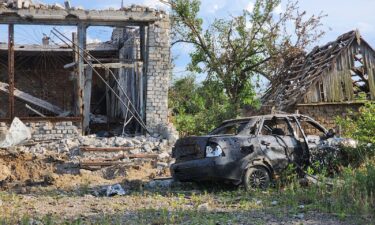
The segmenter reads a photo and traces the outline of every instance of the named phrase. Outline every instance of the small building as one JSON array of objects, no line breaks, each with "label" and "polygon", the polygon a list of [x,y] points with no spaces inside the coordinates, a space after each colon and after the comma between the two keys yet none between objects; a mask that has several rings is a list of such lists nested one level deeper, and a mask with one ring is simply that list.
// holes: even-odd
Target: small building
[{"label": "small building", "polygon": [[317,46],[307,55],[295,59],[289,68],[284,73],[279,75],[277,80],[273,81],[269,89],[262,98],[263,106],[262,111],[266,111],[270,112],[272,108],[279,111],[290,112],[297,112],[311,116],[317,120],[328,128],[333,128],[335,125],[335,121],[338,116],[345,116],[349,110],[355,111],[366,102],[375,100],[375,50],[363,39],[358,31],[351,31],[340,36],[334,41],[330,42],[323,46]]}]

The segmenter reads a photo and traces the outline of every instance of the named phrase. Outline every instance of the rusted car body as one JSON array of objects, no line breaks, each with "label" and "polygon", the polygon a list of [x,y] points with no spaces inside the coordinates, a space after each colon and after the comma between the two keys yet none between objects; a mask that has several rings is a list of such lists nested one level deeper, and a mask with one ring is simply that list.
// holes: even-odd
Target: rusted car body
[{"label": "rusted car body", "polygon": [[322,126],[316,121],[310,117],[298,114],[273,114],[226,121],[216,129],[206,136],[189,137],[178,140],[173,149],[172,154],[176,161],[171,167],[171,172],[174,178],[181,181],[222,180],[230,181],[235,184],[239,184],[243,182],[249,187],[260,187],[267,186],[270,180],[276,175],[283,171],[290,163],[294,163],[303,167],[312,163],[313,154],[324,155],[323,152],[331,152],[337,150],[336,146],[345,141],[335,138],[332,130],[328,130]]}]

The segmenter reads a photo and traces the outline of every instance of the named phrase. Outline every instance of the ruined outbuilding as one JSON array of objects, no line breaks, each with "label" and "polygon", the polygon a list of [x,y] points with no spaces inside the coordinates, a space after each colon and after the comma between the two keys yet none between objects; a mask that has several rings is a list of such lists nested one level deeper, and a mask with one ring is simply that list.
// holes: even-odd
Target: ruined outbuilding
[{"label": "ruined outbuilding", "polygon": [[298,111],[302,114],[306,114],[313,117],[328,128],[334,127],[336,117],[345,115],[350,110],[355,111],[366,102],[375,100],[375,51],[362,37],[358,31],[351,31],[340,36],[335,41],[330,42],[323,46],[317,46],[308,54],[295,59],[289,68],[283,74],[279,74],[278,79],[273,81],[271,86],[262,99],[264,105],[262,109],[264,111],[270,112],[272,108],[275,110],[287,112],[294,112]]},{"label": "ruined outbuilding", "polygon": [[[85,10],[71,6],[68,0],[64,6],[39,4],[26,0],[24,1],[0,1],[0,24],[8,26],[8,43],[0,43],[0,130],[5,130],[16,116],[32,129],[33,140],[53,140],[72,137],[76,135],[108,131],[116,135],[125,134],[129,135],[161,133],[168,129],[168,87],[170,76],[170,26],[169,17],[165,12],[141,6],[122,7],[118,10]],[[60,34],[58,29],[50,31],[60,39],[66,41],[62,43],[54,43],[47,34],[40,41],[40,45],[20,45],[15,42],[15,28],[20,25],[75,26],[78,31],[69,36]],[[113,27],[112,39],[108,42],[87,44],[87,29],[91,26],[100,26]],[[116,127],[117,131],[109,130]]]}]

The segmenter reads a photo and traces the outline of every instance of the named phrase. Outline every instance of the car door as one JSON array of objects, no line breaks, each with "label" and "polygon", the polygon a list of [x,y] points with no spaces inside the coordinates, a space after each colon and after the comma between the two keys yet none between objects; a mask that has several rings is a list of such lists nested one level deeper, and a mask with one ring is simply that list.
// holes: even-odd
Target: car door
[{"label": "car door", "polygon": [[258,139],[260,147],[263,153],[271,164],[275,171],[279,171],[285,169],[288,165],[293,159],[294,152],[299,148],[299,144],[294,134],[293,129],[288,121],[287,117],[280,117],[274,116],[272,117],[264,117],[263,121],[258,132]]}]

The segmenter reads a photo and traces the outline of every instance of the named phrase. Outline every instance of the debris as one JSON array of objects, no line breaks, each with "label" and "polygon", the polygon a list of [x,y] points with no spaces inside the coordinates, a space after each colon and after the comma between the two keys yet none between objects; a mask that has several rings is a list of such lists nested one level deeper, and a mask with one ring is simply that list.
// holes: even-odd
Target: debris
[{"label": "debris", "polygon": [[107,148],[101,147],[102,148],[98,147],[81,147],[80,150],[84,152],[113,152],[128,151],[136,149],[135,147],[105,147]]},{"label": "debris", "polygon": [[101,170],[102,174],[103,174],[103,178],[110,180],[112,180],[118,177],[126,177],[127,173],[128,166],[120,165],[113,165],[115,166],[108,167]]},{"label": "debris", "polygon": [[65,0],[64,3],[66,9],[69,10],[71,9],[71,4],[69,0]]},{"label": "debris", "polygon": [[62,4],[56,3],[51,7],[54,9],[64,9],[64,6],[60,5]]},{"label": "debris", "polygon": [[98,115],[90,114],[90,122],[93,124],[107,124],[108,120],[107,116],[102,115]]},{"label": "debris", "polygon": [[168,163],[160,162],[158,162],[157,165],[157,169],[161,170],[169,167]]},{"label": "debris", "polygon": [[122,188],[120,184],[115,184],[117,185],[109,186],[107,187],[106,192],[106,196],[109,197],[115,196],[117,195],[122,196],[126,194],[125,190]]},{"label": "debris", "polygon": [[276,206],[278,203],[278,201],[272,201],[271,204],[272,206]]},{"label": "debris", "polygon": [[170,154],[168,152],[164,152],[158,155],[158,159],[165,159],[170,157]]},{"label": "debris", "polygon": [[143,148],[146,152],[152,152],[153,149],[152,148],[150,144],[148,143],[144,145]]},{"label": "debris", "polygon": [[9,168],[7,166],[3,165],[0,164],[0,182],[2,182],[6,180],[11,176],[11,172]]},{"label": "debris", "polygon": [[209,203],[205,203],[200,205],[197,207],[198,212],[199,211],[202,212],[206,212],[210,210],[210,208]]},{"label": "debris", "polygon": [[147,189],[148,188],[152,189],[159,188],[170,188],[173,184],[174,183],[173,179],[168,178],[170,179],[157,180],[153,180],[149,182],[149,183],[145,185]]},{"label": "debris", "polygon": [[25,141],[30,139],[31,137],[31,133],[29,129],[20,119],[16,117],[13,121],[10,128],[6,134],[4,140],[0,141],[0,148],[7,148],[18,145]]},{"label": "debris", "polygon": [[302,220],[303,218],[304,220],[304,214],[303,213],[299,213],[299,214],[294,215],[294,218]]},{"label": "debris", "polygon": [[304,205],[300,205],[297,207],[301,210],[302,210],[306,207]]}]

